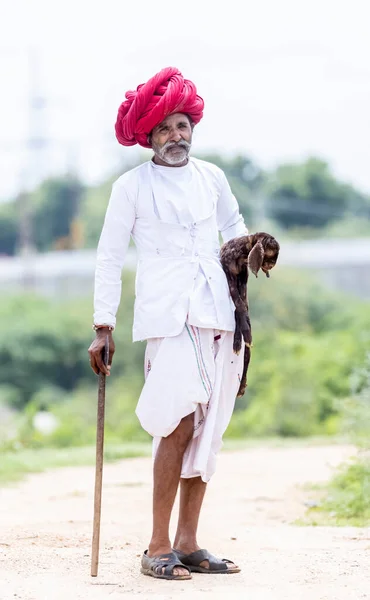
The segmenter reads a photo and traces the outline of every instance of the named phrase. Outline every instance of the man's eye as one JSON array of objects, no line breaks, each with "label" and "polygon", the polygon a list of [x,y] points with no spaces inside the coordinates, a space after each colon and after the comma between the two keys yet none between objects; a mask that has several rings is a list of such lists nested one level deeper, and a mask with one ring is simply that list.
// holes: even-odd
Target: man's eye
[{"label": "man's eye", "polygon": [[167,132],[168,130],[168,128],[166,127],[164,127],[159,130],[160,133]]}]

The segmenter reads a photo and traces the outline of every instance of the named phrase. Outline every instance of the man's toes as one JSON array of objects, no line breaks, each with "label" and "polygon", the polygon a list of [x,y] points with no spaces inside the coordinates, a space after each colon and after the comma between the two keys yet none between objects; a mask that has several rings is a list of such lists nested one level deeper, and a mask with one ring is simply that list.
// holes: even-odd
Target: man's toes
[{"label": "man's toes", "polygon": [[[198,565],[201,567],[208,569],[210,568],[208,560],[204,560]],[[240,568],[238,566],[233,563],[227,563],[227,568],[232,570]]]},{"label": "man's toes", "polygon": [[183,568],[177,567],[173,569],[173,575],[178,576],[184,576],[188,575],[188,570]]},{"label": "man's toes", "polygon": [[[182,577],[185,575],[189,575],[189,571],[187,569],[183,569],[180,567],[175,567],[172,572],[172,576],[173,575],[176,577]],[[164,567],[162,570],[163,576],[164,574]]]}]

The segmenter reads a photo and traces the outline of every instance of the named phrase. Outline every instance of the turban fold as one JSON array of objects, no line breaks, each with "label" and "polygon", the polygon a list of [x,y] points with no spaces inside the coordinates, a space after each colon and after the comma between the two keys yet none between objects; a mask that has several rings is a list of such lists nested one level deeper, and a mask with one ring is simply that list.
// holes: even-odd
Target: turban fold
[{"label": "turban fold", "polygon": [[140,84],[135,91],[129,91],[125,94],[126,100],[120,105],[115,126],[116,136],[121,145],[131,146],[137,143],[146,148],[150,147],[147,138],[152,129],[164,120],[168,115],[179,112],[188,114],[193,123],[197,124],[201,119],[203,115],[204,101],[197,93],[196,87],[191,81],[184,79],[179,70],[173,67],[168,67],[163,69],[144,84]]}]

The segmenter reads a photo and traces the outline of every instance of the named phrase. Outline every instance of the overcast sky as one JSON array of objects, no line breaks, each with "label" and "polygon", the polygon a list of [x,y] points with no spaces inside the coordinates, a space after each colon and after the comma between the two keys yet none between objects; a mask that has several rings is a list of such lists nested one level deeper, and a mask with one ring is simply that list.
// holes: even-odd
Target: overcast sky
[{"label": "overcast sky", "polygon": [[[65,165],[80,169],[90,181],[97,181],[116,168],[118,159],[135,157],[137,149],[120,147],[114,138],[114,124],[118,107],[126,90],[135,88],[165,66],[175,66],[196,83],[199,94],[205,99],[205,117],[196,129],[194,150],[211,150],[230,154],[236,151],[247,153],[265,168],[287,160],[297,161],[308,155],[315,154],[327,160],[338,175],[370,193],[370,65],[369,0],[228,0],[224,2],[189,0],[185,3],[165,0],[100,0],[54,0],[50,2],[39,0],[2,1],[0,28],[0,72],[2,92],[0,98],[0,198],[4,198],[32,173],[49,173]],[[24,143],[31,127],[50,140],[40,166],[24,152]],[[33,72],[33,86],[39,89],[47,100],[44,110],[29,120],[29,74]],[[33,48],[36,67],[31,70],[27,58],[29,48]]]}]

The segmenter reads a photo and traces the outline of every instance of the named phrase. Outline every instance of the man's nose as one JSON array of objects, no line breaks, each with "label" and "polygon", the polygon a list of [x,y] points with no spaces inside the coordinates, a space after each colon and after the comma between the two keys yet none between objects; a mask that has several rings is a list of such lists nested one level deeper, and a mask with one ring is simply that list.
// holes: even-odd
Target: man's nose
[{"label": "man's nose", "polygon": [[182,139],[181,134],[178,130],[176,130],[172,132],[171,137],[171,141],[178,142]]}]

